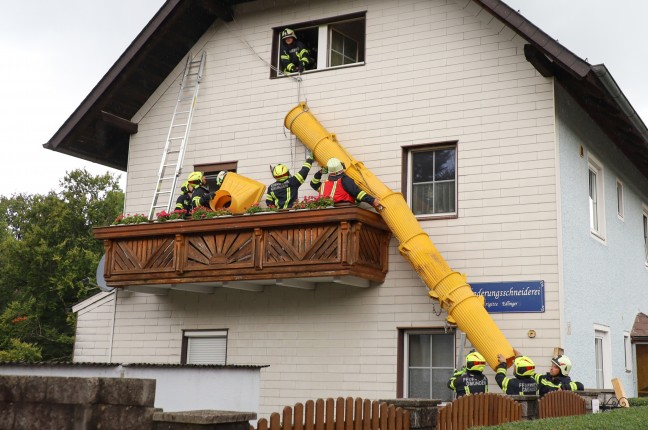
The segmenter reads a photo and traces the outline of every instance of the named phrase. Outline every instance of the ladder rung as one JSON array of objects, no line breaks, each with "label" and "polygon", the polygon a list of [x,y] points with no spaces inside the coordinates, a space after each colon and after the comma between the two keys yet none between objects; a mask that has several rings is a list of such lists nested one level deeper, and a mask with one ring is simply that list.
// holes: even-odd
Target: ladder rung
[{"label": "ladder rung", "polygon": [[186,123],[181,123],[183,124],[172,125],[172,127],[178,127],[185,126],[188,124]]},{"label": "ladder rung", "polygon": [[171,194],[171,192],[169,191],[160,191],[156,193],[159,195],[164,194]]},{"label": "ladder rung", "polygon": [[[172,137],[174,138],[169,138],[169,140],[173,140],[184,139],[184,137]],[[178,150],[177,152],[179,152]]]}]

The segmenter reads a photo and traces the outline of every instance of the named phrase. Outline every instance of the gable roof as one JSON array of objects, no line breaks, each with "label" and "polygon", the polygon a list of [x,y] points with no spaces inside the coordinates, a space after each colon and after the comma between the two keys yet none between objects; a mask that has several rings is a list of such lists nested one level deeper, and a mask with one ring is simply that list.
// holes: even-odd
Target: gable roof
[{"label": "gable roof", "polygon": [[636,341],[644,342],[648,341],[648,316],[643,313],[638,313],[635,318],[630,334],[633,342],[638,342]]},{"label": "gable roof", "polygon": [[[167,0],[156,14],[90,93],[48,142],[43,147],[121,170],[126,170],[130,135],[137,132],[137,125],[129,121],[196,42],[216,19],[232,21],[234,5],[251,0],[229,0],[218,2],[206,0]],[[648,178],[648,130],[604,65],[592,65],[581,59],[500,0],[472,0],[526,40],[525,56],[543,76],[554,76],[646,178]]]}]

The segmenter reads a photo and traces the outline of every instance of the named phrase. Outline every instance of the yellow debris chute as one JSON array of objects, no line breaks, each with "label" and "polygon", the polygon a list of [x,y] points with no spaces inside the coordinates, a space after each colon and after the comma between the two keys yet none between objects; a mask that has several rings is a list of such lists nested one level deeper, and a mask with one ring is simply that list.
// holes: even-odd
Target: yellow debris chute
[{"label": "yellow debris chute", "polygon": [[366,192],[378,198],[383,207],[380,214],[392,232],[400,242],[399,251],[410,263],[429,289],[429,295],[440,302],[442,307],[448,312],[448,321],[455,324],[465,333],[472,344],[486,359],[491,368],[495,369],[499,363],[496,355],[502,353],[506,358],[509,366],[512,362],[514,355],[513,349],[484,307],[484,298],[474,294],[463,275],[451,269],[420,225],[401,194],[391,190],[360,162],[352,157],[339,143],[334,135],[329,133],[312,114],[305,103],[300,103],[287,114],[283,125],[299,138],[306,147],[313,151],[314,157],[320,165],[324,165],[332,157],[339,158],[346,166],[346,173]]}]

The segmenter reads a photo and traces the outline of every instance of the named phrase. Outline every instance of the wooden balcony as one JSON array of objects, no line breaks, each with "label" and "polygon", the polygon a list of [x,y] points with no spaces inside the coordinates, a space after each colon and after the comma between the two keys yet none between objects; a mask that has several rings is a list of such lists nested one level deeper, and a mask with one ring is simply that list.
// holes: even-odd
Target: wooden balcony
[{"label": "wooden balcony", "polygon": [[384,281],[388,266],[388,247],[391,234],[379,215],[373,212],[355,207],[345,207],[221,217],[207,220],[186,220],[102,227],[94,229],[94,236],[105,242],[104,278],[108,286],[153,293],[166,293],[170,289],[208,293],[219,287],[258,291],[271,285],[308,289],[333,284],[340,284],[364,287]]}]

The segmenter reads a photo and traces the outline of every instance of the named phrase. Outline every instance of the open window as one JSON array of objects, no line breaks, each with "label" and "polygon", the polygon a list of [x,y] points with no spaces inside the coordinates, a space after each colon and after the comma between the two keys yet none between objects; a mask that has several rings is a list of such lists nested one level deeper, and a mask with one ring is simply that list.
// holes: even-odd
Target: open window
[{"label": "open window", "polygon": [[298,41],[303,43],[313,61],[303,73],[311,71],[351,66],[364,64],[365,58],[366,12],[352,14],[320,20],[294,24],[287,24],[273,29],[273,51],[271,77],[279,77],[289,73],[280,69],[280,58],[282,51],[281,34],[284,29],[289,28],[295,32]]},{"label": "open window", "polygon": [[216,191],[216,178],[219,172],[224,170],[231,172],[237,172],[237,161],[230,161],[228,162],[223,162],[204,164],[196,164],[194,167],[194,171],[201,171],[204,175],[210,192]]}]

